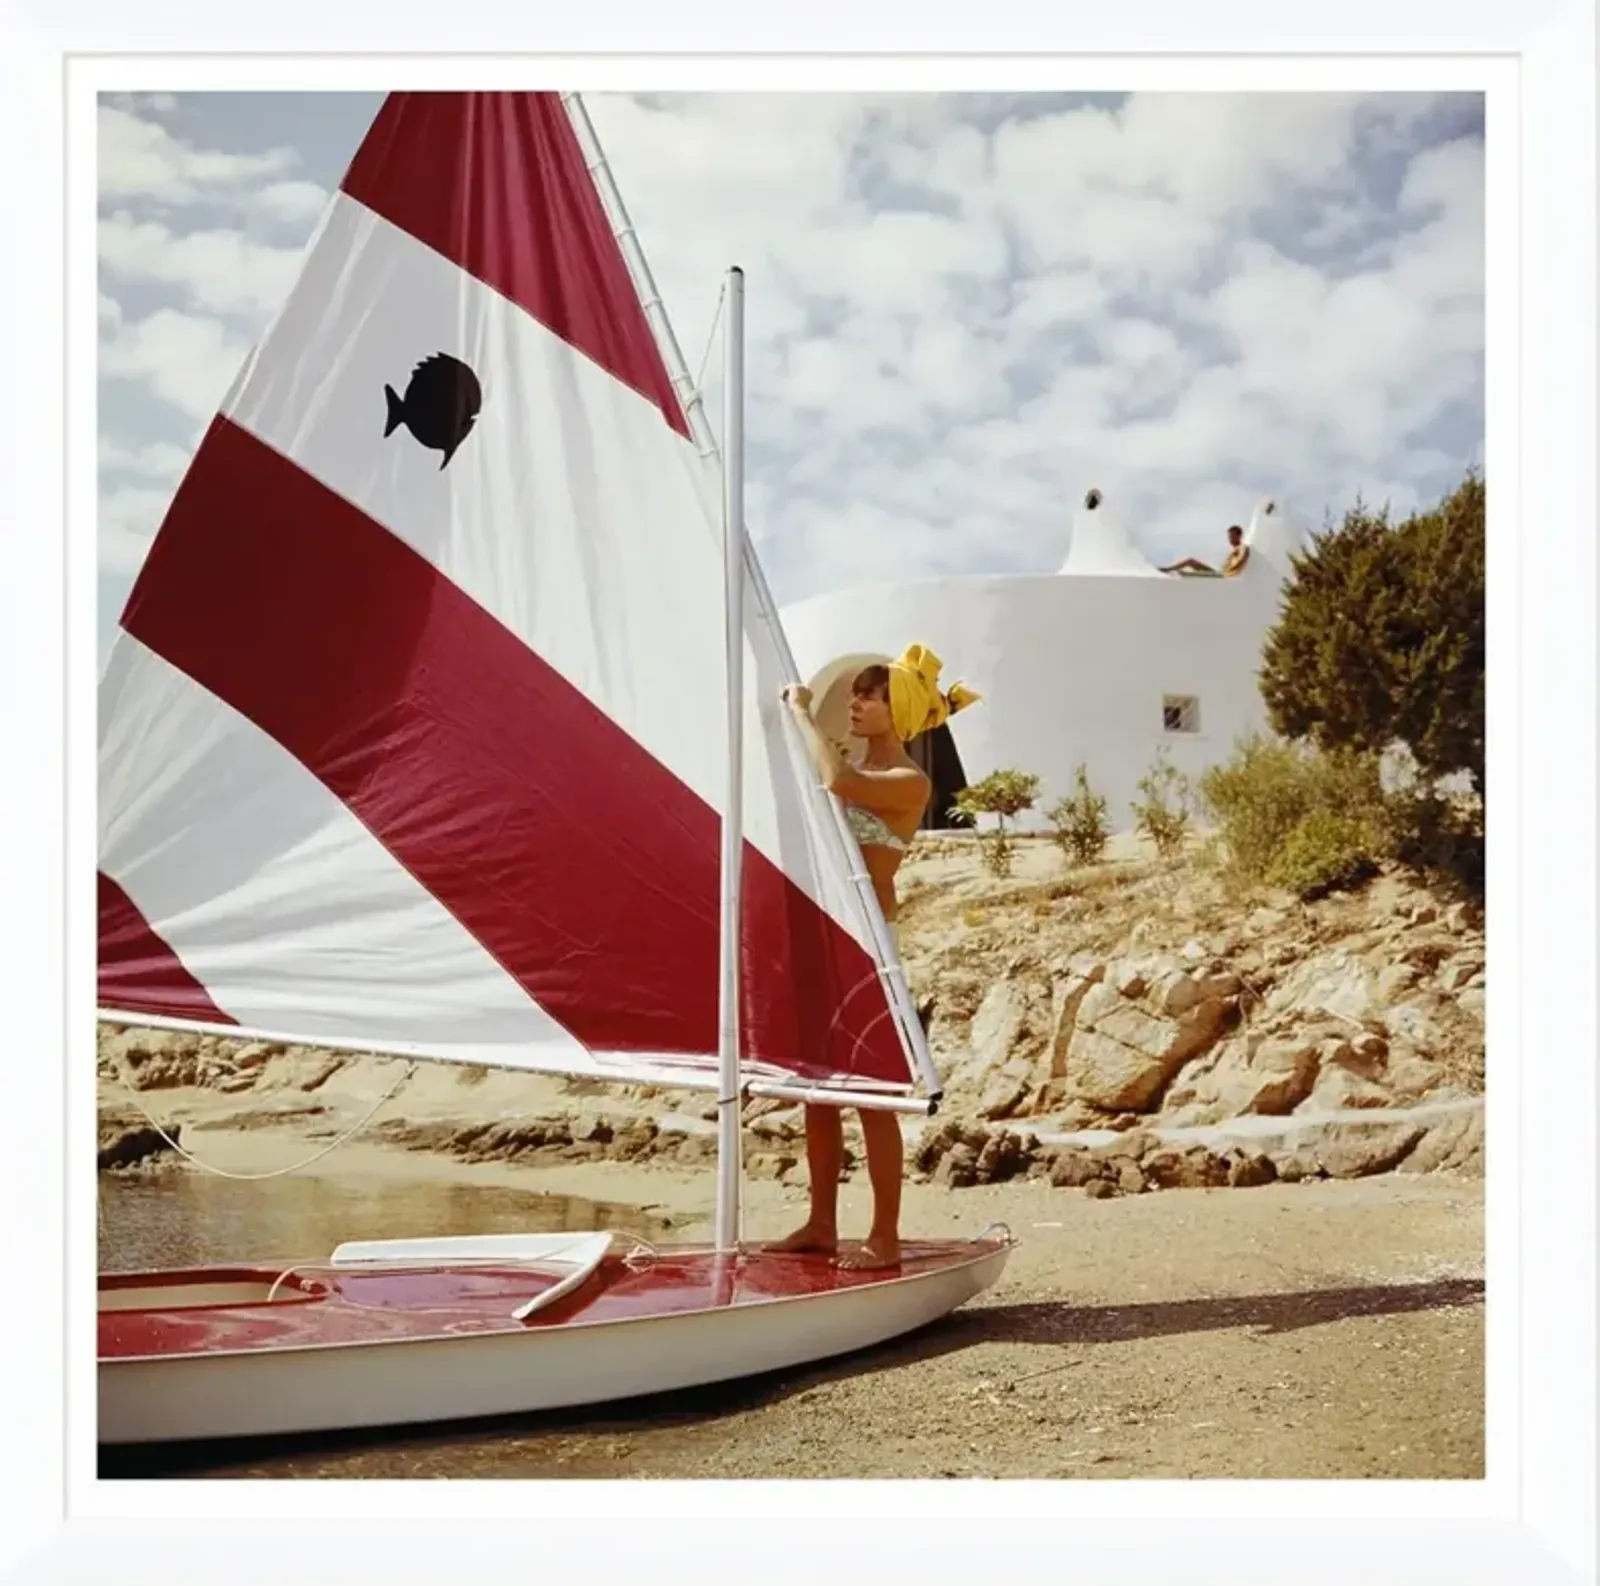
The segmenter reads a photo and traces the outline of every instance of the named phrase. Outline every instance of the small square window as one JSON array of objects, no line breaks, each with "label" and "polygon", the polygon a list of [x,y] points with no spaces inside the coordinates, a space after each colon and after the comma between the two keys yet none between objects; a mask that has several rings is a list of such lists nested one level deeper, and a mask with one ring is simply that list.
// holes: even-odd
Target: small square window
[{"label": "small square window", "polygon": [[1196,696],[1169,696],[1163,698],[1163,728],[1168,732],[1195,733],[1199,731],[1199,702]]}]

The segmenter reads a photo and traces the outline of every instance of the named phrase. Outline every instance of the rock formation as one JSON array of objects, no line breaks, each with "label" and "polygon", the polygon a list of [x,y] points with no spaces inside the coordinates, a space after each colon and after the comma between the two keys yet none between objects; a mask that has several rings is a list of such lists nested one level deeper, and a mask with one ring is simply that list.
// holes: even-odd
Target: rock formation
[{"label": "rock formation", "polygon": [[[908,1133],[911,1170],[955,1187],[1027,1174],[1095,1194],[1243,1185],[1394,1170],[1482,1172],[1485,960],[1482,920],[1466,905],[1439,901],[1394,875],[1312,905],[1232,898],[1203,869],[1138,860],[1069,869],[1048,843],[1028,844],[1012,879],[984,875],[970,837],[921,839],[902,873],[904,960],[946,1088],[939,1117]],[[570,1161],[603,1156],[694,1164],[713,1155],[712,1109],[693,1097],[437,1065],[399,1095],[370,1128],[372,1138],[474,1160]],[[120,1087],[239,1099],[233,1125],[345,1128],[356,1097],[370,1103],[398,1074],[392,1061],[182,1034],[101,1029],[102,1092],[114,1110]],[[800,1110],[757,1101],[746,1106],[746,1170],[791,1181],[805,1175]],[[149,1156],[143,1117],[126,1116],[120,1144],[113,1111],[102,1111],[101,1167]]]}]

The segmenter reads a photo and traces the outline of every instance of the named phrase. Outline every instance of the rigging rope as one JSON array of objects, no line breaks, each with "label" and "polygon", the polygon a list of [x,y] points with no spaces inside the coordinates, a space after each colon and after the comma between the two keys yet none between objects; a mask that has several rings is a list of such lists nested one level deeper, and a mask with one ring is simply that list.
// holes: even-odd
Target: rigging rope
[{"label": "rigging rope", "polygon": [[726,279],[719,292],[716,307],[708,334],[705,350],[691,393],[691,398],[703,396],[705,372],[708,365],[725,304],[727,289]]},{"label": "rigging rope", "polygon": [[144,1104],[138,1091],[131,1083],[122,1060],[116,1060],[117,1077],[138,1110],[169,1148],[201,1170],[222,1178],[250,1181],[266,1180],[302,1171],[344,1145],[371,1122],[381,1108],[391,1100],[416,1071],[417,1063],[411,1062],[391,1086],[358,1121],[328,1144],[301,1161],[282,1168],[259,1172],[245,1173],[230,1171],[205,1162],[181,1146],[163,1127]]}]

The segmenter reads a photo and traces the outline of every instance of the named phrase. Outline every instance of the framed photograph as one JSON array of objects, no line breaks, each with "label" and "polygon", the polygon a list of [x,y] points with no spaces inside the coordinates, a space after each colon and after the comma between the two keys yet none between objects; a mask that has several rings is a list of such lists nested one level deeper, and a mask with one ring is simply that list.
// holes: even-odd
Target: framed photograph
[{"label": "framed photograph", "polygon": [[[486,1565],[498,1575],[965,1579],[1007,1569],[1186,1581],[1595,1581],[1595,8],[16,9],[0,117],[13,159],[6,292],[6,1246],[20,1282],[4,1310],[11,1460],[0,1501],[0,1580],[437,1582]],[[1251,950],[1281,987],[1327,889],[1172,936],[1170,963],[1102,943],[1070,862],[1156,876],[1127,813],[1150,755],[1171,753],[1197,787],[1252,722],[1215,664],[1230,643],[1259,652],[1252,584],[1303,565],[1280,534],[1279,490],[1306,521],[1434,522],[1430,567],[1453,566],[1452,492],[1488,489],[1476,761],[1481,901],[1457,914],[1408,893],[1339,962],[1375,986],[1434,979],[1471,1014],[1477,1056],[1433,1063],[1422,1011],[1383,1021],[1319,991],[1322,1023],[1265,1079],[1229,1044]],[[508,1185],[452,1136],[429,1066],[481,1089],[483,1131],[559,1163],[575,1216],[640,1219],[553,1261],[551,1314],[630,1241],[742,1229],[741,1260],[848,1276],[774,1280],[765,1301],[806,1292],[808,1328],[750,1357],[723,1395],[461,1428],[502,1389],[482,1378],[392,1381],[433,1433],[184,1456],[101,1440],[115,1414],[201,1437],[338,1427],[360,1344],[400,1335],[404,1284],[352,1301],[328,1337],[299,1336],[283,1305],[253,1334],[231,1309],[358,1290],[346,1270],[411,1196],[458,1184],[474,1238],[517,1228]],[[748,777],[745,877],[819,913],[858,909],[862,1029],[807,1017],[797,980],[792,1054],[766,993],[748,1001],[756,1068],[723,1023],[692,1062],[649,1022],[679,987],[609,969],[612,997],[579,967],[624,942],[717,960],[716,869],[675,868],[673,842],[703,816],[711,854],[722,759],[679,748],[689,703],[708,699],[744,760],[792,738],[819,821]],[[537,266],[581,303],[573,365],[530,372],[530,307],[504,262],[520,243],[429,233],[467,159],[446,123],[407,123],[413,164],[381,194],[353,162],[387,95],[495,92],[577,96],[594,143],[557,141],[574,204],[606,224]],[[519,777],[556,810],[575,768],[637,751],[660,841],[598,829],[564,857],[603,900],[541,915],[559,962],[522,925],[546,870],[449,891],[508,830]],[[715,670],[726,650],[715,597],[691,642],[657,611],[744,589],[745,676],[820,675],[807,657],[908,646],[850,728],[861,767],[832,773],[826,732],[756,703],[726,724]],[[985,875],[981,833],[923,830],[917,810],[851,808],[844,781],[886,769],[954,799],[966,777],[1045,770],[1046,790],[1003,876]],[[548,712],[548,736],[509,721],[453,752],[473,825],[371,789],[433,727],[450,678]],[[304,1245],[305,1269],[245,1293],[250,1195],[331,1153],[376,1152],[373,1120],[438,1168],[416,1192],[363,1156],[348,1176],[306,1179],[273,1247]],[[218,1384],[172,1419],[150,1393],[108,1410],[106,1314],[138,1313],[141,1350],[206,1336]],[[337,348],[433,312],[406,284],[458,267],[484,299],[462,343],[518,348],[497,383],[468,349],[397,352],[392,376]],[[292,826],[296,777],[314,778],[394,872],[365,883],[368,915],[311,905],[352,872],[271,862],[333,828]],[[1003,1257],[947,1301],[837,1333],[818,1294],[850,1293],[853,1312],[943,1260],[957,1227]],[[226,1361],[289,1338],[350,1349],[252,1411]],[[248,720],[284,754],[282,796],[210,764],[189,723]],[[113,1266],[206,1269],[211,1299],[156,1320],[95,1274]],[[485,523],[542,512],[540,550],[582,600],[524,581],[515,535],[462,548],[465,500]],[[761,580],[705,556],[700,520],[674,552],[666,520],[698,490],[708,523],[745,515]],[[688,1084],[675,1126],[568,1113],[616,1087]],[[838,1197],[813,1193],[802,1104],[837,1118],[853,1085]],[[645,1391],[720,1380],[638,1341],[596,1369]],[[496,493],[471,483],[542,379],[582,419],[527,421]],[[1049,799],[1111,791],[1108,835],[1050,831]],[[173,578],[179,493],[228,528]],[[903,1243],[881,1188],[885,1112],[905,1131]],[[173,1044],[96,1040],[96,1009],[191,1032]],[[1083,575],[1071,623],[1038,619],[1022,585]],[[408,545],[354,567],[334,511]],[[626,429],[664,414],[699,481]],[[301,948],[252,958],[251,921],[292,920]],[[517,672],[530,632],[570,646],[537,677]],[[1074,1029],[1099,1088],[1050,1068]],[[107,1144],[104,1087],[123,1084],[129,1124]],[[654,550],[594,528],[652,515]],[[476,649],[427,637],[443,600]],[[448,554],[412,531],[429,510],[461,542]],[[133,1159],[191,1163],[171,1195]],[[492,1056],[561,1041],[583,1059]],[[628,362],[627,335],[653,333],[649,367]]]}]

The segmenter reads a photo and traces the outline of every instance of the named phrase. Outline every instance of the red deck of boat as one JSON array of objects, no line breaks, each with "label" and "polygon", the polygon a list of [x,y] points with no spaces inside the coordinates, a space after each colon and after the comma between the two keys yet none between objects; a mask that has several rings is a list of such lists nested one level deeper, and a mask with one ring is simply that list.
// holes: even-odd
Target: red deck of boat
[{"label": "red deck of boat", "polygon": [[[524,1331],[571,1323],[591,1324],[794,1299],[903,1279],[979,1258],[997,1247],[987,1242],[904,1244],[899,1269],[843,1270],[823,1256],[745,1251],[732,1271],[708,1248],[629,1258],[613,1255],[577,1290],[520,1323],[510,1313],[560,1276],[516,1265],[365,1270],[299,1267],[294,1280],[270,1303],[107,1311],[99,1315],[98,1352],[100,1361],[432,1339]],[[272,1283],[281,1268],[209,1269],[101,1276],[100,1288],[167,1287],[195,1281]]]}]

